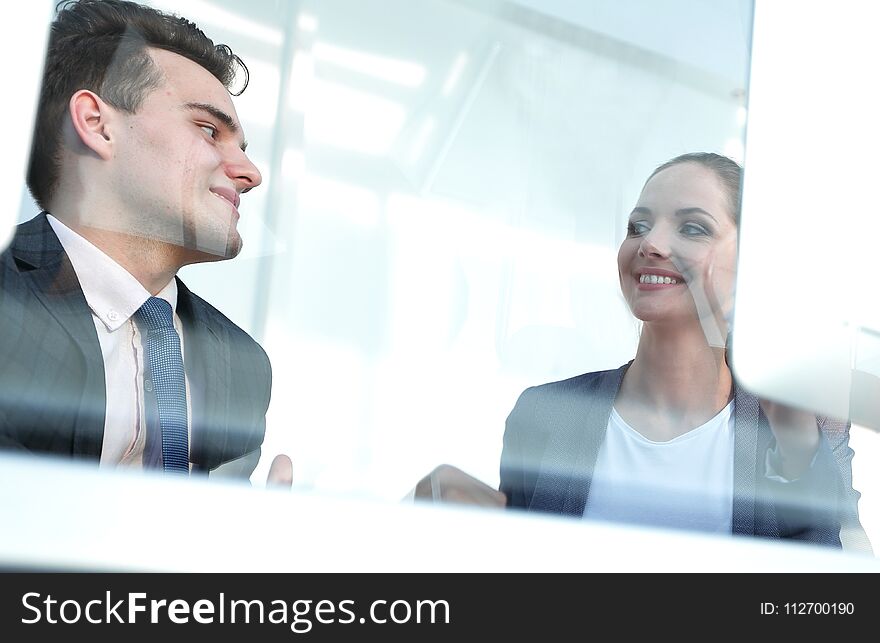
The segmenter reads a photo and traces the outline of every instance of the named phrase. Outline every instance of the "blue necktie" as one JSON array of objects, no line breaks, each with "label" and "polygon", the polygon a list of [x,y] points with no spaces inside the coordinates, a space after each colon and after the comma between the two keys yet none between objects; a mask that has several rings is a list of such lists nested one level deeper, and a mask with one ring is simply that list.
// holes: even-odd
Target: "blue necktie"
[{"label": "blue necktie", "polygon": [[148,390],[151,382],[156,395],[161,436],[163,466],[165,472],[189,474],[189,459],[186,390],[180,339],[173,325],[173,313],[170,303],[160,298],[150,297],[134,315],[146,338],[145,342],[149,371],[145,385]]}]

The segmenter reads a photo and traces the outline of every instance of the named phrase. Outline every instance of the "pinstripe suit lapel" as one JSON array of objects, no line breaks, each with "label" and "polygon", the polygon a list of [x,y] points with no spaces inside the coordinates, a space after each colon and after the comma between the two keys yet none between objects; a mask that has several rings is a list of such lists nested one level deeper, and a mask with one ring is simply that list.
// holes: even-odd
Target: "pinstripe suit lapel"
[{"label": "pinstripe suit lapel", "polygon": [[[100,456],[103,436],[106,401],[106,393],[102,355],[91,313],[73,268],[44,213],[20,226],[13,243],[12,252],[21,269],[22,282],[28,284],[35,297],[58,323],[58,330],[64,333],[79,349],[85,362],[85,377],[82,383],[82,398],[88,408],[81,408],[71,415],[74,419],[73,455]],[[47,336],[47,347],[52,345]]]},{"label": "pinstripe suit lapel", "polygon": [[230,415],[230,361],[228,344],[218,337],[217,331],[187,287],[178,278],[178,312],[184,327],[185,364],[190,386],[192,412],[191,461],[201,469],[211,469],[219,464],[217,458],[227,451],[226,440],[229,434],[228,420]]},{"label": "pinstripe suit lapel", "polygon": [[562,395],[567,399],[554,398],[540,401],[536,412],[538,425],[547,427],[552,437],[541,463],[541,467],[530,509],[582,517],[588,499],[592,474],[600,448],[604,440],[609,417],[624,374],[629,363],[616,370],[604,372],[595,379]]}]

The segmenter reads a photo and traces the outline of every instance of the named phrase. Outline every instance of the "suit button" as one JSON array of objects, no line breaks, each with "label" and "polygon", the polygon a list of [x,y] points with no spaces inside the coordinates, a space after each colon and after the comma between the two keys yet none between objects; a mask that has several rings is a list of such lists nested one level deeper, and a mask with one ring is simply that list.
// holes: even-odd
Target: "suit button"
[{"label": "suit button", "polygon": [[151,392],[153,391],[153,385],[152,381],[148,379],[149,380],[145,380],[145,382],[144,386],[146,390],[146,391]]}]

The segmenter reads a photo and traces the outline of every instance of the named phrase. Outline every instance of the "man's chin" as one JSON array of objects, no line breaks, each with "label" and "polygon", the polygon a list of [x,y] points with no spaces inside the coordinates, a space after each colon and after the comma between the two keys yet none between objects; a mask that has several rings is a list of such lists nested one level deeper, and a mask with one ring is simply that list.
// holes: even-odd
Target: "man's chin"
[{"label": "man's chin", "polygon": [[225,245],[221,247],[219,243],[215,245],[205,246],[201,246],[186,249],[188,254],[187,263],[213,262],[226,260],[234,258],[239,255],[243,247],[243,242],[239,234],[236,232],[229,236]]},{"label": "man's chin", "polygon": [[227,241],[226,250],[223,259],[229,259],[234,258],[239,255],[243,247],[243,240],[237,231],[233,230]]}]

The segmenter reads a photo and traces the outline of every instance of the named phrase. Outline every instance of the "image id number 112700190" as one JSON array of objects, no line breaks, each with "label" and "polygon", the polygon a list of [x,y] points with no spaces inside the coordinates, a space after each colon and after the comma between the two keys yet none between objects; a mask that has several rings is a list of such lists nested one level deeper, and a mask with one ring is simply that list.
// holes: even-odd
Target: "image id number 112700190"
[{"label": "image id number 112700190", "polygon": [[790,615],[850,615],[854,614],[854,603],[850,602],[788,602],[780,604],[765,602],[761,604],[760,614],[765,615],[773,615],[777,614]]}]

